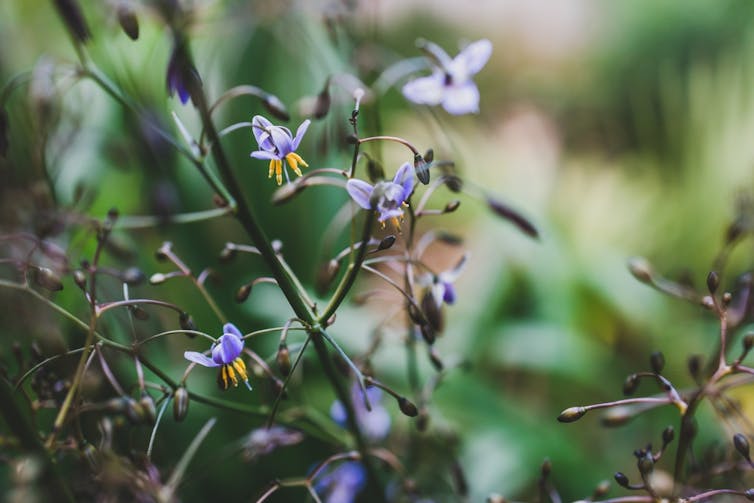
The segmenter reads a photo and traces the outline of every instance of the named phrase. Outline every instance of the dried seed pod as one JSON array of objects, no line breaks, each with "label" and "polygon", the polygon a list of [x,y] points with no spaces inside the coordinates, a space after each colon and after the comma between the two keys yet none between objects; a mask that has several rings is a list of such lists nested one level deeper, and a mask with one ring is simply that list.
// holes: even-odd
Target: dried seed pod
[{"label": "dried seed pod", "polygon": [[631,396],[636,390],[639,384],[639,377],[635,374],[631,374],[626,377],[623,386],[623,394],[626,396]]}]

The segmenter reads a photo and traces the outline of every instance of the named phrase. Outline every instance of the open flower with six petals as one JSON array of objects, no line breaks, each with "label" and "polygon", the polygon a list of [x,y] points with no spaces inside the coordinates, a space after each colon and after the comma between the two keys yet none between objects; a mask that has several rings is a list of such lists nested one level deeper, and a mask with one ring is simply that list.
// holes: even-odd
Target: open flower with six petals
[{"label": "open flower with six petals", "polygon": [[308,167],[308,164],[295,151],[298,147],[311,121],[307,119],[298,127],[295,137],[287,127],[273,125],[269,120],[259,114],[252,118],[252,127],[254,136],[259,146],[259,150],[251,152],[250,156],[257,159],[269,160],[269,177],[275,174],[278,185],[282,185],[283,161],[299,176],[302,175],[299,166]]},{"label": "open flower with six petals", "polygon": [[373,185],[359,179],[350,179],[346,185],[346,189],[353,200],[361,207],[368,210],[377,210],[379,214],[378,221],[383,223],[390,218],[397,227],[399,217],[403,216],[403,207],[413,191],[415,183],[413,167],[410,163],[405,163],[398,170],[392,181],[381,181]]},{"label": "open flower with six petals", "polygon": [[235,387],[241,379],[251,391],[245,363],[240,356],[243,350],[244,344],[243,336],[239,329],[232,323],[226,323],[223,327],[223,334],[213,345],[211,351],[211,357],[199,352],[191,351],[184,352],[184,357],[191,362],[207,367],[220,367],[217,382],[219,387],[223,390],[227,390],[232,382]]}]

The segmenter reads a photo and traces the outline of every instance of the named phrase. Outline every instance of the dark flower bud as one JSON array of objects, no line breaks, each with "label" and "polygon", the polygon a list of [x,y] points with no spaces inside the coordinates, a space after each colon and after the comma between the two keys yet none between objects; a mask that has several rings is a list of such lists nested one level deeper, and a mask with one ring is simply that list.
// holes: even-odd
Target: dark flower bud
[{"label": "dark flower bud", "polygon": [[639,384],[639,377],[635,374],[631,374],[626,377],[623,386],[623,394],[626,396],[631,396],[636,390]]},{"label": "dark flower bud", "polygon": [[687,365],[688,365],[688,370],[690,375],[695,378],[699,377],[702,364],[702,355],[693,355],[689,357]]},{"label": "dark flower bud", "polygon": [[120,25],[126,35],[133,40],[137,40],[139,36],[139,25],[138,20],[134,12],[129,5],[123,3],[117,7],[117,17]]},{"label": "dark flower bud", "polygon": [[0,107],[0,157],[5,157],[7,153],[9,146],[9,125],[8,116],[6,111],[4,107]]},{"label": "dark flower bud", "polygon": [[63,289],[63,285],[59,276],[49,268],[45,267],[38,267],[33,270],[33,281],[39,286],[50,291],[59,291]]},{"label": "dark flower bud", "polygon": [[501,201],[488,197],[487,200],[487,205],[493,213],[516,226],[519,230],[528,236],[535,239],[539,239],[539,232],[533,224],[516,210]]},{"label": "dark flower bud", "polygon": [[353,145],[357,144],[361,141],[360,140],[357,135],[352,134],[350,134],[346,136],[345,140],[347,144]]},{"label": "dark flower bud", "polygon": [[266,94],[262,100],[262,104],[268,112],[276,118],[284,122],[290,121],[290,116],[285,106],[282,102],[277,96],[270,94]]},{"label": "dark flower bud", "polygon": [[641,474],[646,475],[652,472],[654,467],[654,460],[651,452],[648,450],[639,457],[637,461],[637,465],[638,469]]},{"label": "dark flower bud", "polygon": [[621,472],[617,472],[613,475],[615,480],[621,487],[628,488],[629,484],[630,484],[629,480],[627,476]]},{"label": "dark flower bud", "polygon": [[644,257],[634,257],[629,260],[628,267],[631,274],[639,281],[646,284],[651,284],[653,281],[653,271],[649,262]]},{"label": "dark flower bud", "polygon": [[75,283],[80,289],[85,290],[86,288],[86,274],[82,270],[78,269],[73,271],[72,275]]},{"label": "dark flower bud", "polygon": [[279,346],[276,359],[277,359],[278,368],[283,376],[289,376],[291,369],[290,352],[286,344],[282,343]]},{"label": "dark flower bud", "polygon": [[91,34],[80,6],[77,0],[54,0],[54,3],[60,15],[74,39],[81,43],[85,43],[91,36]]},{"label": "dark flower bud", "polygon": [[329,111],[331,104],[331,98],[329,90],[329,78],[328,78],[322,91],[317,95],[312,111],[312,116],[316,119],[321,119],[325,117]]},{"label": "dark flower bud", "polygon": [[122,272],[121,277],[122,281],[123,281],[129,285],[133,286],[141,284],[145,278],[144,274],[139,268],[135,267],[131,267]]},{"label": "dark flower bud", "polygon": [[233,260],[237,255],[237,249],[229,244],[231,243],[226,243],[225,247],[221,250],[219,257],[220,262],[227,263]]},{"label": "dark flower bud", "polygon": [[462,190],[463,186],[463,182],[461,178],[455,175],[446,175],[444,179],[444,183],[451,192],[458,193]]},{"label": "dark flower bud", "polygon": [[202,81],[196,69],[193,64],[187,42],[179,38],[176,38],[167,68],[166,75],[166,84],[169,96],[172,96],[177,93],[182,103],[186,104],[190,97],[195,104],[201,96],[202,88]]},{"label": "dark flower bud", "polygon": [[422,336],[426,343],[430,345],[434,344],[436,338],[436,334],[433,328],[429,324],[425,323],[425,324],[420,325],[420,331]]},{"label": "dark flower bud", "polygon": [[429,170],[431,166],[429,162],[425,161],[421,154],[416,153],[414,157],[414,167],[415,173],[418,179],[422,184],[427,185],[430,180],[430,175]]},{"label": "dark flower bud", "polygon": [[400,409],[403,414],[409,417],[416,417],[418,414],[418,410],[415,404],[404,397],[399,397],[397,400]]},{"label": "dark flower bud", "polygon": [[734,447],[741,455],[745,459],[751,463],[750,454],[750,450],[749,443],[747,438],[744,434],[740,433],[736,433],[733,438]]},{"label": "dark flower bud", "polygon": [[437,350],[431,345],[428,353],[431,363],[435,369],[439,372],[444,369],[444,365]]},{"label": "dark flower bud", "polygon": [[461,202],[458,200],[453,200],[446,204],[446,205],[443,210],[444,213],[451,213],[457,210],[460,206]]},{"label": "dark flower bud", "polygon": [[671,443],[674,439],[674,429],[672,426],[668,426],[663,430],[662,435],[663,444],[666,446]]},{"label": "dark flower bud", "polygon": [[252,288],[252,283],[248,283],[241,286],[237,291],[235,295],[235,299],[237,303],[241,303],[245,301],[249,296],[251,292]]},{"label": "dark flower bud", "polygon": [[148,424],[154,425],[156,420],[156,409],[154,401],[151,396],[147,393],[143,393],[139,401],[139,404],[142,408],[144,412],[143,416],[145,420]]},{"label": "dark flower bud", "polygon": [[650,357],[650,367],[654,373],[660,374],[664,368],[665,362],[664,356],[662,352],[657,351],[652,353]]},{"label": "dark flower bud", "polygon": [[386,250],[392,247],[396,241],[396,236],[394,235],[388,235],[381,240],[377,248],[378,251],[381,251]]},{"label": "dark flower bud", "polygon": [[185,387],[181,386],[175,389],[173,400],[173,416],[176,422],[180,422],[184,420],[187,415],[189,406],[189,394]]},{"label": "dark flower bud", "polygon": [[148,320],[150,317],[148,313],[144,309],[137,305],[133,305],[129,307],[131,313],[137,320],[144,321]]},{"label": "dark flower bud", "polygon": [[[192,317],[189,313],[185,312],[181,312],[179,315],[179,325],[182,330],[192,331],[196,331],[196,327]],[[191,333],[187,334],[190,338],[194,338],[197,334]]]},{"label": "dark flower bud", "polygon": [[383,167],[381,163],[375,159],[369,157],[367,161],[367,174],[370,181],[374,184],[385,179],[385,173]]},{"label": "dark flower bud", "polygon": [[754,333],[748,333],[743,337],[742,342],[742,344],[745,351],[750,351],[754,345]]},{"label": "dark flower bud", "polygon": [[463,242],[463,238],[455,234],[448,233],[448,232],[441,231],[436,234],[437,239],[443,243],[448,245],[455,246],[460,246]]},{"label": "dark flower bud", "polygon": [[564,423],[568,423],[576,421],[585,415],[588,410],[584,407],[579,406],[575,407],[571,407],[562,411],[560,415],[557,418],[558,421]]},{"label": "dark flower bud", "polygon": [[710,271],[708,275],[706,281],[708,289],[710,294],[714,294],[718,288],[720,279],[718,273],[714,271]]},{"label": "dark flower bud", "polygon": [[138,424],[142,422],[146,419],[146,415],[145,411],[143,407],[140,403],[129,397],[122,398],[124,405],[124,413],[126,417],[131,424]]},{"label": "dark flower bud", "polygon": [[438,304],[431,290],[427,290],[422,297],[421,307],[431,327],[437,332],[442,332],[444,325],[444,317],[441,308]]}]

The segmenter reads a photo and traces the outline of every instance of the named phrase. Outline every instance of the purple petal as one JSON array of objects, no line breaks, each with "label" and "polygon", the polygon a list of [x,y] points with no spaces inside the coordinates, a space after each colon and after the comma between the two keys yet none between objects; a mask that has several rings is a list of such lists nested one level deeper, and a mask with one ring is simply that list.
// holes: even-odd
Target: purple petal
[{"label": "purple petal", "polygon": [[223,334],[225,335],[230,334],[235,335],[239,339],[243,340],[243,335],[241,331],[232,323],[227,323],[223,325]]},{"label": "purple petal", "polygon": [[410,101],[418,104],[437,105],[442,101],[444,92],[444,74],[441,72],[436,72],[429,76],[415,79],[405,84],[402,89],[403,96]]},{"label": "purple petal", "polygon": [[244,344],[243,340],[240,339],[234,335],[228,334],[220,337],[212,350],[212,360],[218,364],[227,364],[233,362],[241,354]]},{"label": "purple petal", "polygon": [[413,166],[407,162],[402,165],[397,172],[393,180],[393,183],[400,185],[403,189],[402,201],[406,201],[412,192],[415,184],[414,171]]},{"label": "purple petal", "polygon": [[345,408],[342,403],[337,399],[331,406],[330,411],[330,416],[337,424],[341,426],[345,426],[347,418],[347,413]]},{"label": "purple petal", "polygon": [[365,209],[373,209],[370,201],[373,190],[373,186],[361,180],[355,179],[350,179],[346,184],[346,189],[353,200],[360,206]]},{"label": "purple petal", "polygon": [[259,150],[260,151],[255,151],[250,154],[250,157],[258,159],[271,160],[276,159],[280,159],[280,157],[274,153],[269,151]]},{"label": "purple petal", "polygon": [[216,367],[221,365],[205,355],[201,353],[193,351],[185,351],[184,354],[184,358],[190,361],[206,367]]},{"label": "purple petal", "polygon": [[272,123],[264,117],[260,115],[255,115],[252,120],[252,131],[255,138],[261,149],[266,150],[273,150],[274,148],[270,140],[270,136],[268,130],[272,125]]},{"label": "purple petal", "polygon": [[309,126],[311,122],[308,118],[301,124],[297,130],[296,135],[292,143],[292,149],[293,151],[297,150],[300,143]]},{"label": "purple petal", "polygon": [[444,293],[442,299],[445,303],[449,304],[453,304],[456,299],[456,295],[454,286],[450,283],[443,283],[444,287]]},{"label": "purple petal", "polygon": [[271,141],[275,148],[278,155],[282,158],[294,150],[292,141],[293,142],[290,131],[286,128],[278,126],[272,126],[269,131],[271,136]]},{"label": "purple petal", "polygon": [[391,423],[391,419],[389,414],[385,408],[381,406],[373,406],[372,411],[367,411],[364,409],[362,414],[359,417],[360,422],[365,434],[369,439],[377,441],[385,438],[390,431]]},{"label": "purple petal", "polygon": [[480,71],[490,58],[492,51],[492,43],[486,39],[482,39],[468,45],[454,58],[454,62],[461,63],[465,69],[467,76],[470,77]]},{"label": "purple petal", "polygon": [[442,105],[449,114],[459,115],[469,113],[477,113],[479,110],[479,93],[477,87],[472,81],[468,81],[467,83],[459,86],[451,86],[446,88],[444,97],[442,101]]}]

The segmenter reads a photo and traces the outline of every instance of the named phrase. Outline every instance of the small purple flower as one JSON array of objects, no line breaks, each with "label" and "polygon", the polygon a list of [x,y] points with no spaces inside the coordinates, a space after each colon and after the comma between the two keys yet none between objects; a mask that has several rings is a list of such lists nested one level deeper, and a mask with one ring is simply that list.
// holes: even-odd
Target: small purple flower
[{"label": "small purple flower", "polygon": [[244,457],[248,462],[270,453],[279,447],[294,445],[303,441],[304,435],[299,431],[279,426],[274,426],[270,427],[261,427],[254,430],[247,437],[243,444],[243,453]]},{"label": "small purple flower", "polygon": [[471,78],[481,70],[489,59],[492,51],[492,43],[485,38],[472,43],[465,47],[453,60],[440,48],[433,44],[427,44],[426,49],[431,53],[435,68],[432,75],[415,79],[405,84],[402,90],[403,95],[410,101],[418,104],[435,105],[441,104],[448,113],[458,115],[469,113],[477,113],[479,109],[479,90]]},{"label": "small purple flower", "polygon": [[192,91],[195,92],[202,87],[201,79],[190,58],[186,44],[180,40],[176,40],[168,63],[166,75],[166,83],[169,97],[178,94],[181,103],[185,105],[192,96]]},{"label": "small purple flower", "polygon": [[415,183],[413,168],[408,162],[400,167],[392,181],[380,181],[373,186],[366,182],[356,179],[350,179],[346,185],[346,189],[353,200],[361,207],[368,210],[375,210],[379,212],[378,220],[383,223],[390,218],[398,227],[398,218],[403,216],[401,205],[405,205],[407,200],[413,191]]},{"label": "small purple flower", "polygon": [[252,152],[250,156],[257,159],[270,160],[268,176],[271,178],[274,172],[278,186],[282,184],[283,159],[287,164],[298,176],[303,176],[298,166],[308,167],[308,164],[295,151],[298,147],[311,121],[306,119],[299,127],[294,137],[288,128],[274,125],[262,115],[256,115],[252,120],[252,127],[254,136],[259,146],[259,150]]},{"label": "small purple flower", "polygon": [[231,383],[236,387],[241,379],[251,391],[246,366],[242,358],[240,358],[244,345],[243,335],[236,326],[231,323],[226,323],[223,327],[223,335],[216,340],[211,349],[211,358],[202,353],[191,351],[184,352],[184,358],[194,363],[207,367],[220,367],[217,380],[218,386],[223,390],[227,390]]},{"label": "small purple flower", "polygon": [[[380,404],[382,392],[379,388],[374,387],[366,388],[367,396],[372,407],[371,411],[367,410],[361,393],[361,389],[358,384],[354,384],[351,391],[351,398],[355,411],[356,419],[364,433],[366,437],[373,441],[379,441],[385,438],[389,432],[391,425],[391,419],[387,409]],[[331,418],[339,425],[345,427],[347,419],[347,411],[341,402],[337,400],[332,404],[330,411]]]},{"label": "small purple flower", "polygon": [[464,254],[456,265],[452,269],[441,272],[427,281],[430,285],[432,295],[439,309],[443,302],[447,304],[453,304],[456,299],[456,293],[453,284],[459,277],[468,259],[468,254]]},{"label": "small purple flower", "polygon": [[328,469],[319,479],[315,485],[316,492],[322,497],[324,502],[329,503],[352,503],[356,501],[356,497],[366,485],[366,472],[361,463],[354,461],[349,461],[343,463],[332,469]]}]

